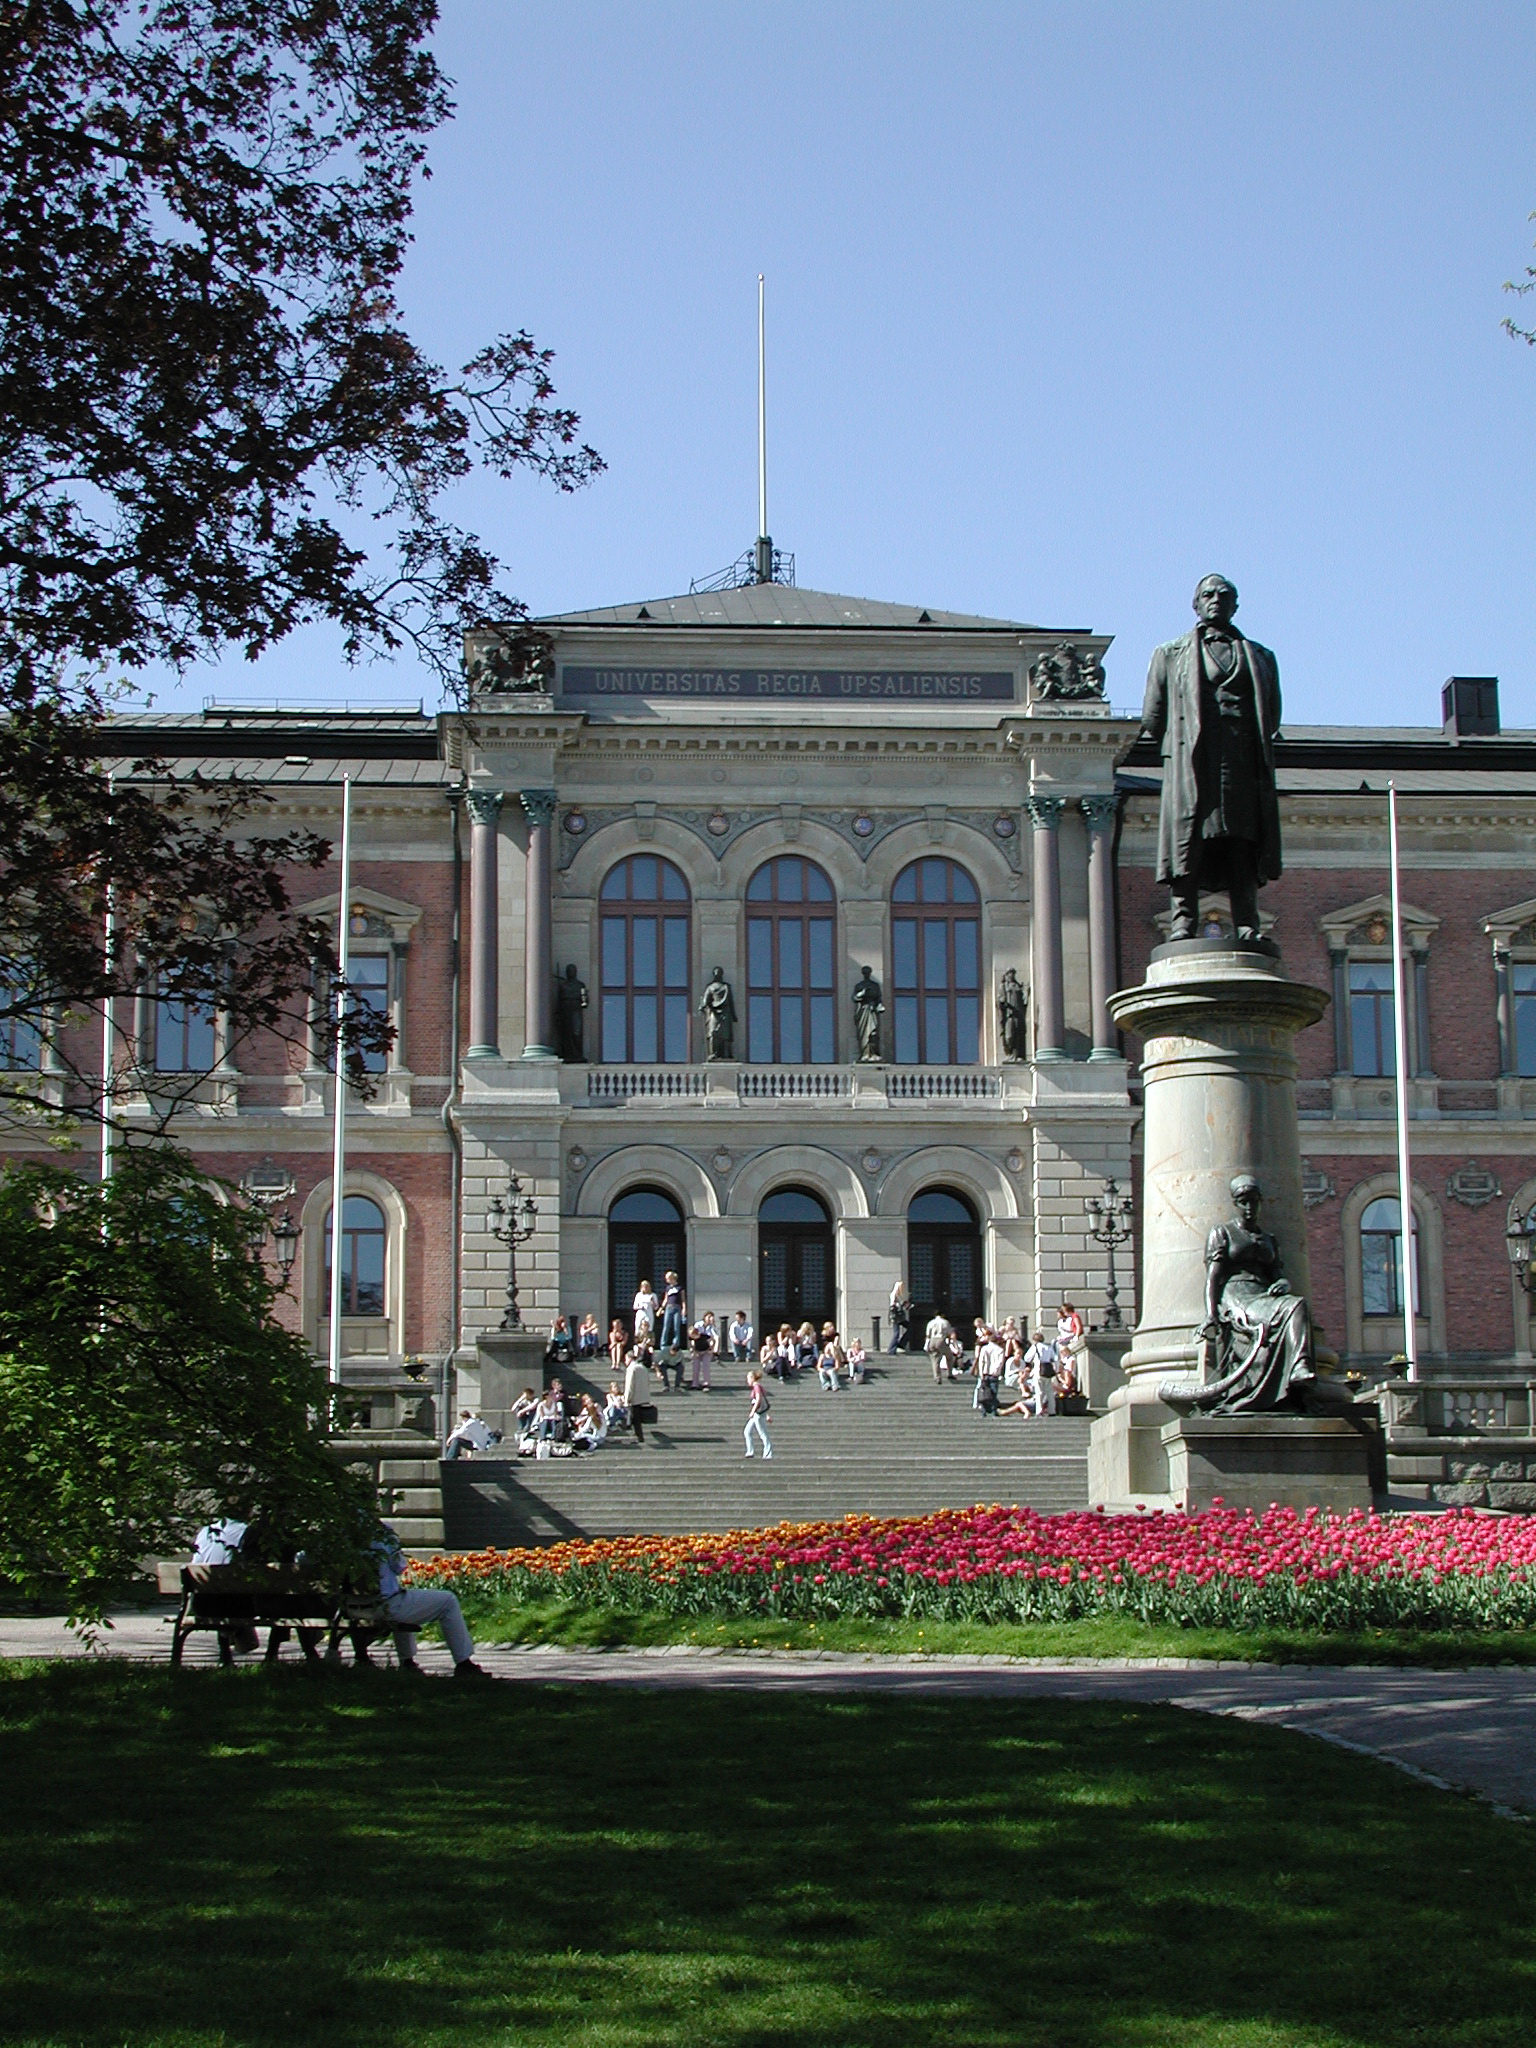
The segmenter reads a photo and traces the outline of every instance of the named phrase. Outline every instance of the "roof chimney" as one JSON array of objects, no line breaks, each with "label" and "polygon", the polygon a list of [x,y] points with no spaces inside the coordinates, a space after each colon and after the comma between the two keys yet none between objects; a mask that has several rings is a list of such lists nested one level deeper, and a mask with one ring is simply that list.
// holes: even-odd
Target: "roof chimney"
[{"label": "roof chimney", "polygon": [[1454,742],[1463,738],[1497,736],[1500,730],[1497,677],[1474,677],[1454,676],[1447,680],[1442,689],[1443,728],[1445,737]]}]

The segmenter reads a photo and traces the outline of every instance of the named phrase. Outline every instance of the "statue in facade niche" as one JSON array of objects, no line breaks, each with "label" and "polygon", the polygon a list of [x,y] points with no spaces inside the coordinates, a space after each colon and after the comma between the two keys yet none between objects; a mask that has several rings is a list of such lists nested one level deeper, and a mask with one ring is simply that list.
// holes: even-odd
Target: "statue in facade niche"
[{"label": "statue in facade niche", "polygon": [[1103,697],[1105,688],[1105,670],[1097,655],[1065,642],[1038,658],[1029,671],[1035,701],[1069,701]]},{"label": "statue in facade niche", "polygon": [[881,1017],[885,1014],[881,986],[869,965],[861,967],[860,979],[853,989],[852,998],[857,1055],[859,1062],[878,1062],[881,1058]]},{"label": "statue in facade niche", "polygon": [[1252,1175],[1239,1175],[1229,1185],[1238,1217],[1211,1230],[1206,1249],[1206,1320],[1197,1335],[1214,1371],[1195,1394],[1172,1387],[1160,1391],[1177,1403],[1209,1414],[1228,1415],[1296,1408],[1315,1378],[1313,1335],[1308,1302],[1293,1291],[1284,1276],[1277,1239],[1258,1225],[1262,1188]]},{"label": "statue in facade niche", "polygon": [[528,628],[499,635],[477,650],[466,662],[466,678],[472,696],[498,695],[548,692],[553,686],[553,645],[546,634]]},{"label": "statue in facade niche", "polygon": [[556,1010],[559,1056],[564,1062],[584,1063],[584,1014],[588,1004],[588,992],[585,984],[579,979],[576,966],[570,963],[556,983]]},{"label": "statue in facade niche", "polygon": [[1027,992],[1019,981],[1016,971],[1010,967],[1004,973],[998,993],[999,1040],[1004,1060],[1021,1061],[1027,1057],[1026,1019],[1027,1015]]},{"label": "statue in facade niche", "polygon": [[1281,874],[1281,845],[1273,750],[1282,717],[1276,656],[1232,627],[1239,593],[1223,575],[1206,575],[1197,586],[1193,602],[1199,623],[1190,633],[1155,650],[1148,675],[1141,737],[1158,745],[1164,761],[1156,877],[1172,889],[1172,941],[1196,937],[1201,888],[1229,893],[1237,940],[1259,940],[1257,888]]},{"label": "statue in facade niche", "polygon": [[734,1057],[734,1035],[736,1016],[733,994],[720,966],[716,964],[697,1008],[704,1019],[706,1059],[710,1061],[729,1060]]}]

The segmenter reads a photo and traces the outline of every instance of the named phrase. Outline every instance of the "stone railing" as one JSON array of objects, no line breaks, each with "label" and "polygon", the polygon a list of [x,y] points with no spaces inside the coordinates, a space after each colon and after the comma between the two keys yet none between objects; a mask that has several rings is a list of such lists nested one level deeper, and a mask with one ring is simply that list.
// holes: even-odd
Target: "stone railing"
[{"label": "stone railing", "polygon": [[807,1067],[743,1067],[737,1075],[739,1101],[781,1100],[847,1101],[852,1093],[852,1077],[847,1069],[811,1066]]},{"label": "stone railing", "polygon": [[886,1090],[889,1101],[920,1101],[971,1102],[997,1099],[1002,1091],[998,1076],[982,1069],[899,1068],[887,1070]]},{"label": "stone railing", "polygon": [[1475,1380],[1450,1382],[1389,1380],[1377,1389],[1383,1426],[1390,1440],[1418,1436],[1528,1435],[1532,1433],[1536,1383],[1524,1376],[1490,1375]]},{"label": "stone railing", "polygon": [[591,1067],[586,1070],[586,1099],[589,1104],[616,1104],[639,1098],[650,1100],[702,1099],[709,1093],[706,1068],[689,1066],[643,1067]]}]

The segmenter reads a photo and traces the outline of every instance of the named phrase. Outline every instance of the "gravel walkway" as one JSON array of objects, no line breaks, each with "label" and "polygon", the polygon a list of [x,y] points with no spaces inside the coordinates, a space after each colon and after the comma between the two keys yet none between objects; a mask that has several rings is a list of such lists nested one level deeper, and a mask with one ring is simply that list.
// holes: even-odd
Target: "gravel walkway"
[{"label": "gravel walkway", "polygon": [[[904,1692],[923,1697],[1027,1697],[1113,1699],[1154,1702],[1281,1725],[1376,1756],[1438,1784],[1468,1791],[1521,1818],[1536,1814],[1536,1669],[1508,1667],[1440,1672],[1378,1667],[1288,1667],[1189,1660],[1068,1661],[840,1654],[828,1652],[665,1650],[611,1652],[487,1647],[479,1659],[496,1677],[516,1682],[823,1692]],[[118,1614],[93,1651],[55,1619],[0,1618],[0,1656],[18,1659],[104,1654],[169,1662],[169,1619],[159,1613]],[[214,1662],[213,1638],[199,1635],[188,1647],[189,1665]],[[447,1674],[447,1657],[440,1644],[423,1644],[423,1666]]]}]

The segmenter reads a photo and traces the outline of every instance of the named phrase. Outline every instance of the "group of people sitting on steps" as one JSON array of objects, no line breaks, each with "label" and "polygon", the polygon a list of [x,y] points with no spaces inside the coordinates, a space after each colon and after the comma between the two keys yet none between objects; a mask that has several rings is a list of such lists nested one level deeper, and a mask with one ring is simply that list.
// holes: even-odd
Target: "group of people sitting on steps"
[{"label": "group of people sitting on steps", "polygon": [[974,1326],[974,1345],[969,1355],[953,1325],[939,1313],[927,1325],[923,1343],[936,1384],[968,1377],[973,1379],[972,1409],[985,1415],[1037,1417],[1057,1414],[1060,1402],[1079,1393],[1078,1361],[1085,1345],[1084,1324],[1071,1302],[1062,1302],[1053,1338],[1043,1328],[1029,1337],[1012,1316],[996,1327],[977,1317]]}]

